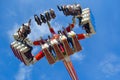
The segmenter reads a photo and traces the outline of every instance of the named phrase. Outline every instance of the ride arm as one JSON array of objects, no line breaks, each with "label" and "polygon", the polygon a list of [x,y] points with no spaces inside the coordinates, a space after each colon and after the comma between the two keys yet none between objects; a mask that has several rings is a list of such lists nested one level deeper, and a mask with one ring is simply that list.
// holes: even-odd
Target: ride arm
[{"label": "ride arm", "polygon": [[34,47],[35,46],[43,44],[48,40],[46,39],[42,39],[44,38],[40,37],[40,40],[37,40],[33,42]]},{"label": "ride arm", "polygon": [[55,34],[56,34],[54,30],[51,26],[49,22],[47,20],[47,24],[49,28],[49,32],[50,31],[52,35]]},{"label": "ride arm", "polygon": [[76,35],[78,40],[80,40],[90,37],[90,35],[88,34],[78,34]]},{"label": "ride arm", "polygon": [[36,45],[40,45],[40,41],[38,40],[39,41],[35,41],[34,40],[33,45],[38,46]]},{"label": "ride arm", "polygon": [[69,32],[74,28],[74,24],[73,23],[69,25],[65,30],[68,32]]},{"label": "ride arm", "polygon": [[68,33],[69,32],[74,28],[76,23],[75,16],[73,16],[72,20],[72,24],[68,24],[70,25],[65,29]]},{"label": "ride arm", "polygon": [[35,55],[33,59],[32,64],[33,64],[42,59],[45,55],[44,55],[43,51],[41,51]]}]

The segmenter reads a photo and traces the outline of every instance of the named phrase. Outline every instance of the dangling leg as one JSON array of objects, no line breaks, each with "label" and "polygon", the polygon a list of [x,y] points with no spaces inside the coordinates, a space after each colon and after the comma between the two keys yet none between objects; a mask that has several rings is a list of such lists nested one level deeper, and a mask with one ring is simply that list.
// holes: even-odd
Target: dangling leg
[{"label": "dangling leg", "polygon": [[40,17],[43,23],[46,23],[46,20],[44,15],[42,14],[40,14]]},{"label": "dangling leg", "polygon": [[78,17],[79,23],[79,27],[81,24],[82,17]]},{"label": "dangling leg", "polygon": [[83,29],[85,29],[86,33],[90,34],[91,33],[92,33],[90,29],[90,27],[89,23],[87,23],[83,25]]},{"label": "dangling leg", "polygon": [[74,49],[74,44],[73,46],[72,38],[68,37],[67,39],[69,44],[72,49]]},{"label": "dangling leg", "polygon": [[47,21],[50,21],[51,20],[50,13],[49,12],[45,12],[45,16]]},{"label": "dangling leg", "polygon": [[58,10],[61,11],[62,11],[62,10],[58,4],[57,6]]},{"label": "dangling leg", "polygon": [[48,48],[53,57],[56,58],[56,54],[52,46],[50,44],[49,48]]},{"label": "dangling leg", "polygon": [[41,25],[42,23],[39,17],[35,14],[34,17],[35,20],[38,25]]}]

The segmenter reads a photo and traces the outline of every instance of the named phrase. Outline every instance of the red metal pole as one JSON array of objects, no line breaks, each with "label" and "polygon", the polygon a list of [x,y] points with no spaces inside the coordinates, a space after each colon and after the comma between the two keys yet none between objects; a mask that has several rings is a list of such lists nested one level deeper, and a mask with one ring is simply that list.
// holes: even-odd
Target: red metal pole
[{"label": "red metal pole", "polygon": [[63,61],[66,68],[69,73],[69,74],[72,79],[73,80],[79,80],[75,70],[73,66],[71,60],[70,62],[69,56],[67,59],[66,57]]}]

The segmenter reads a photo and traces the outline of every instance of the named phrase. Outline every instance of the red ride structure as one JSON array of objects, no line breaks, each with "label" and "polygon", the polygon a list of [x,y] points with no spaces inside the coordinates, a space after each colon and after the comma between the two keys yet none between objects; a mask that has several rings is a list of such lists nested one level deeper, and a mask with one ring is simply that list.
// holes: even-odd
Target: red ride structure
[{"label": "red ride structure", "polygon": [[[75,70],[70,59],[70,56],[82,50],[82,48],[79,42],[79,40],[81,40],[87,38],[88,38],[94,34],[95,34],[95,32],[92,21],[90,9],[88,8],[82,9],[80,5],[78,4],[74,4],[70,5],[67,5],[57,6],[59,10],[59,11],[63,11],[64,15],[67,16],[73,16],[72,21],[73,22],[66,27],[67,28],[62,27],[62,30],[57,31],[58,33],[55,32],[53,27],[51,25],[49,21],[50,21],[53,19],[55,19],[56,15],[53,9],[49,9],[51,10],[45,12],[44,14],[40,14],[40,17],[38,17],[35,13],[34,18],[37,24],[41,26],[43,22],[44,23],[47,23],[49,30],[51,34],[51,36],[48,36],[48,39],[43,39],[42,37],[38,40],[33,41],[33,42],[27,38],[28,34],[30,34],[31,30],[30,27],[31,21],[30,19],[28,23],[24,23],[13,36],[15,40],[15,41],[10,44],[11,48],[15,56],[22,62],[26,65],[28,66],[35,63],[40,60],[44,57],[47,59],[49,64],[53,64],[61,60],[62,60],[66,68],[69,73],[72,80],[79,80],[78,78]],[[73,31],[74,28],[76,24],[76,19],[80,20],[79,21],[79,27],[80,25],[82,29],[85,30],[85,33],[78,33],[78,34]],[[31,46],[37,46],[38,44],[41,48],[40,52],[34,56],[31,52],[33,47]]]}]

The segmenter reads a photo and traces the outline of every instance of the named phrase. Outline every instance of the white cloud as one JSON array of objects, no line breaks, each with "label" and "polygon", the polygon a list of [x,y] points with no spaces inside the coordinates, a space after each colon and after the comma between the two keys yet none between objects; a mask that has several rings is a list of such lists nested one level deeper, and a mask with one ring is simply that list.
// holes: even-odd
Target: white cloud
[{"label": "white cloud", "polygon": [[13,41],[13,34],[17,31],[20,26],[17,24],[15,24],[12,29],[7,32],[8,36],[10,41]]},{"label": "white cloud", "polygon": [[32,66],[29,67],[24,65],[24,64],[21,63],[19,66],[19,68],[18,72],[15,76],[15,80],[31,80],[30,75],[31,75],[32,67]]},{"label": "white cloud", "polygon": [[74,53],[76,54],[72,55],[71,59],[77,61],[82,61],[85,57],[86,56],[81,53]]},{"label": "white cloud", "polygon": [[21,5],[25,4],[29,4],[33,2],[35,0],[19,0],[19,4],[23,4]]},{"label": "white cloud", "polygon": [[114,54],[109,54],[109,56],[108,54],[102,62],[101,60],[100,67],[101,71],[108,77],[109,77],[116,74],[120,73],[120,58]]},{"label": "white cloud", "polygon": [[44,74],[40,76],[40,80],[48,80],[47,77],[47,76],[48,75]]},{"label": "white cloud", "polygon": [[[42,24],[41,26],[37,25],[35,21],[32,19],[31,28],[31,33],[28,37],[33,40],[41,38],[39,37],[41,36],[50,35],[50,32],[48,27],[47,24]],[[13,36],[12,36],[20,27],[20,25],[16,24],[15,24],[12,29],[7,32],[10,40],[13,40]],[[54,23],[50,26],[53,26],[56,32],[61,28],[61,25],[55,22],[52,22]],[[27,22],[27,21],[26,20],[26,22]]]},{"label": "white cloud", "polygon": [[[41,26],[37,25],[35,21],[33,21],[31,27],[32,32],[31,33],[30,38],[33,39],[39,38],[41,36],[50,35],[50,31],[49,30],[48,25],[43,23]],[[55,22],[53,22],[53,25],[51,22],[51,26],[54,27],[54,30],[57,31],[59,30],[61,25]]]},{"label": "white cloud", "polygon": [[31,25],[31,35],[30,33],[29,38],[33,40],[41,38],[40,37],[40,36],[44,36],[50,34],[48,27],[46,24],[42,24],[41,26],[37,25],[35,21],[33,21]]},{"label": "white cloud", "polygon": [[7,13],[5,15],[8,17],[16,17],[17,15],[17,13],[15,11],[11,10],[8,9]]}]

